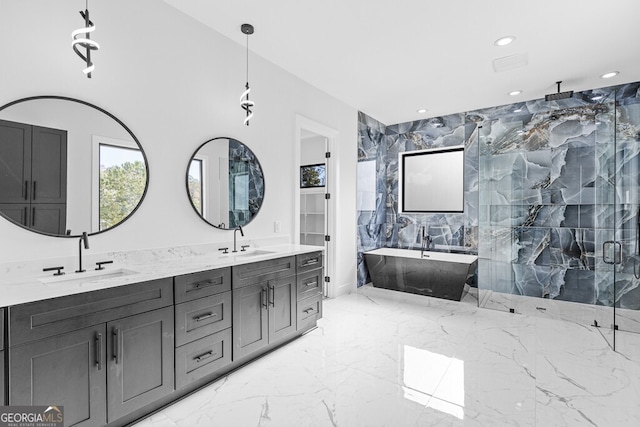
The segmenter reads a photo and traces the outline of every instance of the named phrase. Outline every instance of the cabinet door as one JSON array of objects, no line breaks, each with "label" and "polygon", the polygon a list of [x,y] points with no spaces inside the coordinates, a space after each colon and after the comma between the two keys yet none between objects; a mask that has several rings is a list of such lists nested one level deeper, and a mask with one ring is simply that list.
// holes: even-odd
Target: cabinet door
[{"label": "cabinet door", "polygon": [[60,235],[64,235],[66,231],[66,204],[50,204],[32,203],[30,210],[30,217],[28,221],[28,226],[33,229],[43,232]]},{"label": "cabinet door", "polygon": [[0,213],[4,214],[4,216],[25,227],[29,227],[29,217],[30,219],[29,210],[30,203],[0,203]]},{"label": "cabinet door", "polygon": [[33,126],[32,134],[31,173],[31,203],[46,203],[67,204],[67,131]]},{"label": "cabinet door", "polygon": [[272,343],[295,333],[296,329],[296,312],[297,290],[297,284],[296,275],[281,279],[268,281],[268,301],[269,323],[269,342]]},{"label": "cabinet door", "polygon": [[250,286],[247,286],[233,291],[233,359],[237,360],[268,345],[267,288],[266,283],[261,283]]},{"label": "cabinet door", "polygon": [[10,384],[9,395],[9,405],[64,405],[65,426],[93,426],[106,424],[106,413],[105,408],[106,394],[105,333],[105,325],[96,326],[52,337],[9,349],[9,380]]},{"label": "cabinet door", "polygon": [[5,360],[4,351],[0,350],[0,406],[2,406],[6,405],[5,390],[6,388],[4,363]]},{"label": "cabinet door", "polygon": [[28,202],[30,194],[31,160],[31,126],[24,124],[0,120],[0,203],[15,203]]},{"label": "cabinet door", "polygon": [[151,311],[107,323],[108,338],[107,343],[108,375],[107,381],[108,399],[107,406],[109,423],[171,393],[174,388],[174,319],[173,307],[167,307],[162,309]]}]

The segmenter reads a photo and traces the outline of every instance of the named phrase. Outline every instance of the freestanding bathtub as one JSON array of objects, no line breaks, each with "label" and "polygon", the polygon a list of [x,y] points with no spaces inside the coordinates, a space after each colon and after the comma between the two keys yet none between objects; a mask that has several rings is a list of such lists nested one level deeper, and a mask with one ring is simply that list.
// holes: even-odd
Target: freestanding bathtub
[{"label": "freestanding bathtub", "polygon": [[363,253],[372,280],[373,286],[383,288],[441,298],[460,301],[464,290],[464,285],[474,274],[477,263],[477,256],[466,254],[426,251],[423,258],[420,251],[416,250],[389,248],[380,248]]}]

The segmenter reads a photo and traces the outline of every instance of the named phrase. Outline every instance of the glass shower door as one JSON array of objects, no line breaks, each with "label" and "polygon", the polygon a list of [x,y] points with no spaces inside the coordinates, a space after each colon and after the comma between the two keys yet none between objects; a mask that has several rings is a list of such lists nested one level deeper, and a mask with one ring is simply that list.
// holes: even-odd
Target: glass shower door
[{"label": "glass shower door", "polygon": [[617,252],[614,266],[613,343],[614,349],[622,353],[640,355],[640,192],[640,98],[626,95],[624,85],[616,92],[615,129],[615,156],[614,160],[615,174],[615,245]]}]

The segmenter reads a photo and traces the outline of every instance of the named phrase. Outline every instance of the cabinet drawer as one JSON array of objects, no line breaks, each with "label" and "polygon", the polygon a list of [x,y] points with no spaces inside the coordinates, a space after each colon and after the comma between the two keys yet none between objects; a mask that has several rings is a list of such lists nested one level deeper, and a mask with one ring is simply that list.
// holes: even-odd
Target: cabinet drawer
[{"label": "cabinet drawer", "polygon": [[315,325],[316,321],[322,317],[322,295],[318,295],[298,302],[297,315],[297,330],[299,331],[308,327]]},{"label": "cabinet drawer", "polygon": [[256,262],[232,267],[233,289],[273,279],[285,277],[296,274],[295,257],[294,256]]},{"label": "cabinet drawer", "polygon": [[321,251],[309,253],[296,256],[297,272],[298,274],[312,270],[320,268],[323,266],[323,255]]},{"label": "cabinet drawer", "polygon": [[211,374],[227,365],[231,362],[231,329],[229,328],[224,330],[197,340],[179,347],[175,351],[176,377],[176,389],[182,388],[192,382]]},{"label": "cabinet drawer", "polygon": [[176,305],[175,310],[176,340],[176,346],[179,346],[227,328],[231,327],[231,291],[220,294]]},{"label": "cabinet drawer", "polygon": [[297,278],[297,300],[299,301],[322,293],[323,269],[317,269],[305,273],[299,274]]},{"label": "cabinet drawer", "polygon": [[165,278],[156,280],[56,298],[18,305],[9,308],[9,346],[14,346],[47,337],[71,331],[144,312],[172,305],[173,301],[173,278]]},{"label": "cabinet drawer", "polygon": [[231,269],[229,267],[197,273],[176,276],[174,280],[175,288],[175,300],[176,304],[228,291],[231,289]]}]

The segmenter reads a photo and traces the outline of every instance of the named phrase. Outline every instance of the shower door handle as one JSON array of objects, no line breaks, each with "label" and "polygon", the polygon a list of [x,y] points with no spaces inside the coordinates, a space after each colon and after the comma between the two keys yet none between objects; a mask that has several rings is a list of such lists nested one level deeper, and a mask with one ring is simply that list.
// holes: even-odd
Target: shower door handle
[{"label": "shower door handle", "polygon": [[[603,261],[607,264],[614,265],[622,263],[622,247],[620,242],[611,240],[603,242],[603,254],[602,252]],[[614,257],[613,261],[608,260],[606,256],[607,250],[607,245],[614,245]]]}]

